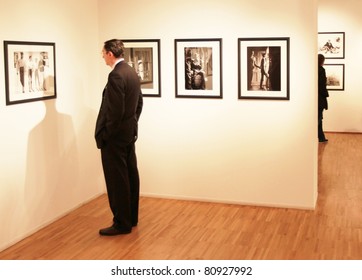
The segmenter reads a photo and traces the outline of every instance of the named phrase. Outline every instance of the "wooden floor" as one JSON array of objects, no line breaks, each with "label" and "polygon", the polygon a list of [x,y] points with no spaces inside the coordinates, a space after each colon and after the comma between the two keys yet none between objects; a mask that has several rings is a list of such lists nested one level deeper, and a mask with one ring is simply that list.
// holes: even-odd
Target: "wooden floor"
[{"label": "wooden floor", "polygon": [[319,195],[317,209],[312,211],[258,207],[172,200],[141,197],[140,224],[130,235],[111,237],[98,236],[99,227],[108,225],[111,217],[106,196],[103,195],[29,237],[0,253],[0,259],[155,259],[303,259],[362,259],[362,134],[328,134],[329,144],[319,144]]}]

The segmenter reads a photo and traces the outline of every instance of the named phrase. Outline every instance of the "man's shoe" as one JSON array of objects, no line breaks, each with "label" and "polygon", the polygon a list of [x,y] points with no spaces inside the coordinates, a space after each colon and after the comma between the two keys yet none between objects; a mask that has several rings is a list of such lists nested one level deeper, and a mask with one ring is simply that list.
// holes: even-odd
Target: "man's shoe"
[{"label": "man's shoe", "polygon": [[99,233],[100,235],[107,236],[112,236],[124,234],[128,234],[131,233],[132,230],[130,229],[118,229],[113,226],[106,228],[100,230]]}]

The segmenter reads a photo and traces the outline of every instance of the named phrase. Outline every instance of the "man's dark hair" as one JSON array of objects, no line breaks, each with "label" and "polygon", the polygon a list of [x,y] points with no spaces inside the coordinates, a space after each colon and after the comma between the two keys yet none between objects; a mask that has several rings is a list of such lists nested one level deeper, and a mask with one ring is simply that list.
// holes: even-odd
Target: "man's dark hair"
[{"label": "man's dark hair", "polygon": [[104,43],[104,48],[106,52],[112,52],[113,54],[116,58],[123,57],[124,55],[124,45],[122,41],[118,39],[111,39],[113,40],[109,40]]},{"label": "man's dark hair", "polygon": [[320,54],[318,54],[318,65],[321,66],[322,66],[325,60],[325,59],[324,55]]}]

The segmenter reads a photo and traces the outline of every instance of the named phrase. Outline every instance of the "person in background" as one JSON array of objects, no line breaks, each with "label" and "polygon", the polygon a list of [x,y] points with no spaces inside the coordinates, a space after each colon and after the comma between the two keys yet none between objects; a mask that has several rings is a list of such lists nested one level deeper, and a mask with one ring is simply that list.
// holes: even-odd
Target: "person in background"
[{"label": "person in background", "polygon": [[127,234],[132,231],[132,227],[137,226],[138,220],[139,196],[139,176],[135,148],[138,132],[138,122],[143,106],[143,101],[139,77],[134,69],[124,61],[124,45],[122,41],[117,39],[113,39],[105,42],[102,50],[102,55],[105,62],[112,69],[108,76],[108,80],[103,92],[103,97],[95,129],[95,139],[98,147],[101,151],[101,156],[110,207],[113,214],[113,224],[109,227],[100,230],[98,234],[109,236],[123,234]]},{"label": "person in background", "polygon": [[326,73],[324,67],[323,67],[325,59],[324,55],[320,54],[318,56],[318,134],[319,142],[323,143],[328,141],[325,136],[323,129],[323,112],[324,110],[328,110],[328,103],[327,99],[329,95],[327,88],[327,82]]}]

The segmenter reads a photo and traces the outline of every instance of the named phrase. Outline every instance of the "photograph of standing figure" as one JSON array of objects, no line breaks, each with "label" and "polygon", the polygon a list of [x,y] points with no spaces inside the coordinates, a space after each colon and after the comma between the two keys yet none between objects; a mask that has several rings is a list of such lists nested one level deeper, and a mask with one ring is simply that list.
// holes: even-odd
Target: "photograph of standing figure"
[{"label": "photograph of standing figure", "polygon": [[38,42],[4,41],[5,69],[6,95],[6,104],[9,105],[27,102],[56,98],[56,76],[55,53],[55,43]]},{"label": "photograph of standing figure", "polygon": [[161,97],[161,93],[160,52],[160,39],[132,39],[128,40],[121,40],[124,44],[124,58],[127,63],[135,70],[140,80],[143,97]]},{"label": "photograph of standing figure", "polygon": [[[20,83],[14,83],[14,89],[16,93],[23,93],[40,92],[44,93],[49,86],[52,81],[50,79],[46,74],[48,73],[49,63],[47,63],[48,52],[26,52],[24,55],[24,52],[14,52],[14,57],[16,61],[16,75],[19,75],[19,79]],[[18,60],[17,57],[21,57]],[[24,82],[27,81],[27,83]]]},{"label": "photograph of standing figure", "polygon": [[255,91],[281,91],[280,76],[281,72],[280,53],[280,47],[247,47],[248,65],[248,90]]},{"label": "photograph of standing figure", "polygon": [[281,100],[289,100],[289,41],[289,37],[272,37],[268,38],[238,38],[238,99],[258,99]]},{"label": "photograph of standing figure", "polygon": [[137,73],[141,83],[144,88],[153,88],[153,57],[152,48],[125,48],[125,59],[128,64],[133,68],[134,68]]}]

